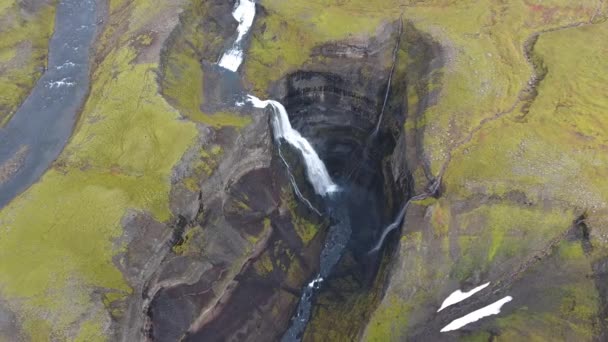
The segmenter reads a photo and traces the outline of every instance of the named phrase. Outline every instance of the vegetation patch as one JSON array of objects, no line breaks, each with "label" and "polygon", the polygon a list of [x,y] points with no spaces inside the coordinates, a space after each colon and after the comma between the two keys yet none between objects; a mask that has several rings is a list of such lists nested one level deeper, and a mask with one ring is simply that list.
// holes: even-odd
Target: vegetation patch
[{"label": "vegetation patch", "polygon": [[[16,306],[16,310],[24,320],[31,338],[45,336],[60,340],[74,339],[77,334],[81,340],[98,340],[103,336],[100,329],[107,323],[108,316],[100,311],[93,294],[101,290],[128,294],[131,290],[111,260],[120,250],[111,242],[122,234],[121,219],[128,208],[150,212],[159,222],[170,218],[168,198],[172,168],[194,140],[197,132],[193,124],[179,120],[181,116],[159,95],[155,77],[158,64],[138,64],[134,62],[138,51],[127,45],[129,37],[125,36],[97,67],[92,76],[91,91],[74,135],[54,167],[45,174],[40,181],[18,197],[0,212],[0,257],[3,261],[0,265],[0,286],[3,296]],[[79,333],[72,332],[80,325]]]}]

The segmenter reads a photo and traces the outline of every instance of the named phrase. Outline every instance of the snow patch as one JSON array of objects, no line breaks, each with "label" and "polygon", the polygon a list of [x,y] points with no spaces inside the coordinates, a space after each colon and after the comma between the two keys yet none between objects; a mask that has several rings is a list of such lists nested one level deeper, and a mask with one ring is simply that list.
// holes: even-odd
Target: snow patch
[{"label": "snow patch", "polygon": [[455,291],[446,298],[443,302],[441,306],[437,311],[437,313],[449,306],[453,305],[462,301],[470,297],[490,285],[490,281],[484,284],[474,288],[467,292],[462,292],[460,289]]},{"label": "snow patch", "polygon": [[478,310],[472,312],[464,316],[453,321],[442,329],[441,328],[440,332],[447,332],[457,330],[463,327],[468,324],[475,322],[485,317],[499,314],[501,309],[503,305],[509,302],[513,299],[510,295],[487,306]]}]

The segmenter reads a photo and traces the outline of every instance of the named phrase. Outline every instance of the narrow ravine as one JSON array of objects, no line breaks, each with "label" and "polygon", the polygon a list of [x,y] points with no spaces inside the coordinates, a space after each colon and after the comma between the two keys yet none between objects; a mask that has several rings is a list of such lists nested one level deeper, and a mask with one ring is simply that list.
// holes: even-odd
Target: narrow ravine
[{"label": "narrow ravine", "polygon": [[30,94],[5,127],[0,128],[0,170],[4,170],[0,176],[0,209],[39,179],[61,152],[69,139],[76,121],[77,114],[82,106],[89,87],[89,64],[91,46],[96,32],[97,10],[98,5],[95,0],[60,0],[57,6],[55,22],[55,31],[50,41],[48,67]]},{"label": "narrow ravine", "polygon": [[[311,314],[313,296],[320,287],[323,281],[330,273],[339,260],[350,238],[351,230],[346,208],[342,203],[339,187],[333,182],[324,163],[308,140],[292,127],[285,107],[276,100],[262,100],[252,95],[248,95],[246,101],[257,108],[271,108],[273,113],[271,121],[273,134],[277,148],[281,152],[281,145],[284,140],[301,154],[307,177],[315,192],[326,200],[326,205],[329,210],[329,214],[336,223],[330,229],[321,253],[319,269],[319,274],[304,287],[296,312],[291,321],[291,325],[283,337],[281,341],[299,341],[305,329]],[[217,65],[234,72],[239,69],[244,57],[242,41],[253,23],[255,16],[255,3],[250,0],[241,0],[236,3],[232,16],[239,22],[237,30],[238,34],[236,39],[231,48],[223,54]],[[291,179],[291,183],[298,198],[316,213],[321,214],[301,192],[291,172],[289,164],[281,154],[281,158]],[[245,102],[238,102],[237,106],[242,106]]]},{"label": "narrow ravine", "polygon": [[[318,113],[325,111],[326,105],[322,102],[329,97],[353,94],[349,89],[350,85],[342,80],[340,76],[329,73],[297,72],[286,76],[285,82],[290,83],[302,79],[303,84],[317,84],[311,88],[292,92],[287,90],[281,101],[269,99],[265,100],[249,95],[236,99],[235,106],[240,107],[248,105],[255,108],[263,108],[269,111],[271,128],[277,153],[284,166],[296,197],[314,213],[330,222],[320,253],[318,270],[301,289],[297,307],[281,340],[287,342],[302,340],[315,309],[316,298],[325,290],[324,284],[330,283],[334,275],[334,270],[347,252],[355,256],[365,269],[364,277],[373,277],[377,274],[374,264],[381,260],[377,254],[382,248],[387,235],[401,226],[408,204],[409,192],[405,191],[394,198],[393,178],[387,178],[382,159],[390,154],[395,145],[394,137],[387,135],[387,127],[395,124],[395,118],[388,118],[389,103],[403,28],[403,23],[391,26],[396,34],[390,36],[390,53],[392,60],[387,78],[379,77],[377,85],[384,84],[385,89],[381,97],[365,93],[369,98],[348,97],[347,101],[363,101],[369,114],[363,122],[337,119],[345,115],[355,118],[359,114],[348,107],[331,109],[325,116]],[[252,0],[241,0],[236,2],[232,15],[238,22],[237,31],[233,42],[217,61],[217,65],[230,74],[238,71],[245,57],[244,48],[248,31],[252,27],[255,16],[256,6]],[[349,130],[332,137],[323,137],[322,129]],[[416,196],[412,200],[425,198],[436,191],[435,186],[427,193]],[[318,98],[313,94],[318,89],[327,89],[327,93]],[[299,99],[288,94],[310,94],[308,98]],[[292,151],[290,159],[286,159],[283,153],[285,149]],[[292,171],[297,169],[304,169],[298,179]],[[359,146],[350,152],[344,152],[351,148],[353,143]],[[395,213],[396,206],[400,206],[401,210]],[[384,203],[388,196],[394,199]],[[313,120],[313,125],[308,124],[306,120]]]}]

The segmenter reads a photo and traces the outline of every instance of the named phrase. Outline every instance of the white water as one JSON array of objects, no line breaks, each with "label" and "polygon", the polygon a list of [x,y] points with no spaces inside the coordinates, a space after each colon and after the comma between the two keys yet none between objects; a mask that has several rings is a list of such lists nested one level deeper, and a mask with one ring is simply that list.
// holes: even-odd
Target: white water
[{"label": "white water", "polygon": [[309,142],[296,130],[292,128],[286,110],[282,104],[273,100],[262,100],[252,95],[248,95],[248,100],[254,107],[261,108],[272,107],[275,115],[273,115],[272,122],[274,137],[278,142],[282,138],[302,153],[304,159],[306,174],[316,193],[323,196],[338,190],[338,186],[332,181],[325,165]]},{"label": "white water", "polygon": [[460,289],[455,291],[446,298],[443,302],[441,306],[437,311],[438,312],[449,306],[453,305],[462,301],[470,297],[490,285],[490,281],[484,284],[474,288],[467,292],[462,292]]},{"label": "white water", "polygon": [[319,276],[316,277],[316,278],[311,281],[308,285],[309,288],[315,288],[319,286],[324,280],[323,277]]},{"label": "white water", "polygon": [[411,199],[406,202],[406,203],[403,207],[394,221],[388,226],[384,230],[380,238],[376,244],[368,253],[370,254],[379,251],[383,244],[388,234],[400,226],[404,218],[407,209],[411,201]]},{"label": "white water", "polygon": [[442,329],[441,328],[440,332],[446,332],[460,329],[466,325],[477,321],[485,317],[499,314],[501,309],[503,305],[509,302],[513,299],[510,295],[487,306],[478,310],[472,312],[464,316],[453,321]]},{"label": "white water", "polygon": [[242,63],[244,54],[241,45],[241,41],[250,29],[253,23],[256,11],[255,8],[255,2],[252,0],[238,0],[233,11],[233,16],[239,23],[237,30],[238,34],[236,39],[231,48],[225,52],[218,62],[218,65],[231,71],[236,72]]}]

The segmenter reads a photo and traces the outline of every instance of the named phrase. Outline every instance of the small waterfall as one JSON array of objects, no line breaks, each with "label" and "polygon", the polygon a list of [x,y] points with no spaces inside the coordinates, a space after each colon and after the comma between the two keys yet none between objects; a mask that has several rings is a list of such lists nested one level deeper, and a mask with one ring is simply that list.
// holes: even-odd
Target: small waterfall
[{"label": "small waterfall", "polygon": [[273,109],[274,113],[272,120],[273,131],[275,140],[279,141],[282,138],[301,152],[305,163],[306,174],[316,193],[322,196],[325,196],[338,190],[338,186],[332,181],[325,165],[309,142],[296,130],[292,128],[286,110],[282,104],[273,100],[261,100],[254,96],[248,94],[248,100],[254,107],[261,108],[265,108],[270,105]]},{"label": "small waterfall", "polygon": [[379,251],[382,246],[387,235],[394,230],[398,228],[401,224],[404,218],[407,209],[410,203],[409,199],[399,213],[394,221],[388,226],[384,230],[380,238],[376,244],[368,253],[371,254]]},{"label": "small waterfall", "polygon": [[253,23],[256,14],[255,3],[253,0],[238,0],[233,11],[233,16],[239,23],[237,30],[238,35],[231,48],[223,54],[218,63],[219,66],[234,72],[236,72],[242,63],[244,54],[241,44],[244,37],[250,29]]},{"label": "small waterfall", "polygon": [[380,238],[377,243],[367,254],[371,254],[379,251],[382,246],[387,235],[392,231],[398,228],[401,224],[403,220],[408,207],[411,202],[425,199],[432,196],[435,196],[439,190],[441,183],[441,176],[440,178],[435,179],[428,189],[423,193],[410,198],[405,204],[399,213],[394,221],[388,226],[384,230]]}]

